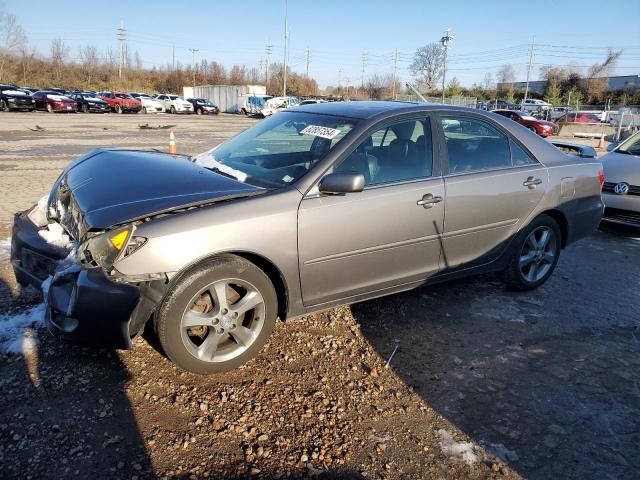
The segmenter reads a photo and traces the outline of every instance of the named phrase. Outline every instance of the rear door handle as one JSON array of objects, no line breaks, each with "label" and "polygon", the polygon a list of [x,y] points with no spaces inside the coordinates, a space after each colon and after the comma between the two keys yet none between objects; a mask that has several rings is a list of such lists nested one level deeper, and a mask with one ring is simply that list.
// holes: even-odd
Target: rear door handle
[{"label": "rear door handle", "polygon": [[523,182],[523,186],[525,186],[529,188],[530,189],[535,189],[537,185],[541,185],[542,181],[541,179],[532,177],[528,177],[526,181]]},{"label": "rear door handle", "polygon": [[430,193],[424,195],[421,200],[419,200],[415,203],[419,206],[423,206],[425,208],[432,208],[434,204],[436,204],[442,202],[442,197],[438,196],[434,196]]}]

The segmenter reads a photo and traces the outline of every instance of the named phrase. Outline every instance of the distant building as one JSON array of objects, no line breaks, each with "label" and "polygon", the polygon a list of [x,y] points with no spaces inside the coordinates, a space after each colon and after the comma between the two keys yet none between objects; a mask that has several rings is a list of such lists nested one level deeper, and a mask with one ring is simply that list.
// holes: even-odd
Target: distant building
[{"label": "distant building", "polygon": [[[618,91],[623,90],[629,93],[635,93],[640,91],[640,75],[625,75],[623,76],[616,76],[606,77],[608,84],[608,91]],[[529,82],[529,91],[534,93],[543,94],[547,82],[544,80],[535,80]],[[513,82],[513,88],[516,90],[520,90],[524,91],[526,87],[526,82]],[[509,84],[499,82],[497,85],[498,89],[507,89]]]}]

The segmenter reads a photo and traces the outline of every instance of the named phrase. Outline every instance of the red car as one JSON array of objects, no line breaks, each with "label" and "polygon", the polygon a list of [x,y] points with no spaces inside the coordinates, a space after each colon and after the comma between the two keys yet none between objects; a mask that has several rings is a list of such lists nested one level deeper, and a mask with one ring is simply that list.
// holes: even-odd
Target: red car
[{"label": "red car", "polygon": [[142,103],[128,94],[119,92],[103,92],[99,94],[101,99],[107,102],[113,111],[120,113],[130,112],[137,113],[142,109]]},{"label": "red car", "polygon": [[540,136],[545,137],[552,135],[557,135],[559,131],[559,126],[555,123],[543,120],[539,120],[525,112],[514,111],[510,110],[493,110],[493,112],[511,119],[519,123]]},{"label": "red car", "polygon": [[76,113],[78,109],[77,107],[77,103],[68,97],[57,92],[44,90],[36,92],[32,96],[36,110],[45,110],[51,113],[56,112],[63,112]]},{"label": "red car", "polygon": [[559,124],[560,123],[577,123],[598,124],[602,123],[602,119],[600,113],[581,111],[577,112],[571,112],[566,114],[557,120]]}]

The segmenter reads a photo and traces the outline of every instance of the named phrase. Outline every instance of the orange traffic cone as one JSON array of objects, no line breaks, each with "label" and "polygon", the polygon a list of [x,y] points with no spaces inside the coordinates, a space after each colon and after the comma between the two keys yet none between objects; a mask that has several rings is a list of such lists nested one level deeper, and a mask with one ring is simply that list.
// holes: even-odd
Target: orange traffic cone
[{"label": "orange traffic cone", "polygon": [[602,133],[598,143],[597,146],[597,148],[601,149],[605,148],[604,133]]},{"label": "orange traffic cone", "polygon": [[170,137],[169,144],[168,153],[172,154],[176,154],[177,152],[176,148],[175,137],[173,131],[170,132]]}]

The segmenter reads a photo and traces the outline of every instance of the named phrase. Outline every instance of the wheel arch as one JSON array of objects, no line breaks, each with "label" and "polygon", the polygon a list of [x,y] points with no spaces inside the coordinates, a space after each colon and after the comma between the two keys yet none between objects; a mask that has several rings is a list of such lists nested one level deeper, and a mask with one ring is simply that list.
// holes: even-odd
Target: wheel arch
[{"label": "wheel arch", "polygon": [[550,209],[540,213],[548,216],[555,220],[559,227],[561,232],[561,247],[564,248],[566,247],[569,234],[569,227],[568,220],[564,213],[558,209]]},{"label": "wheel arch", "polygon": [[287,317],[289,302],[288,287],[284,276],[279,268],[270,260],[262,255],[253,252],[245,251],[221,251],[204,256],[187,265],[174,276],[169,283],[165,292],[169,290],[171,284],[174,284],[193,268],[203,263],[219,257],[233,255],[244,259],[254,264],[267,275],[275,290],[278,303],[277,313],[280,319],[284,321]]}]

